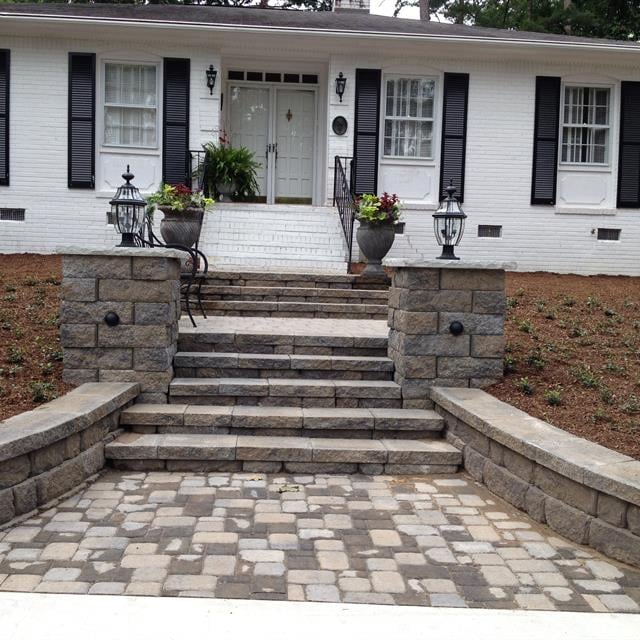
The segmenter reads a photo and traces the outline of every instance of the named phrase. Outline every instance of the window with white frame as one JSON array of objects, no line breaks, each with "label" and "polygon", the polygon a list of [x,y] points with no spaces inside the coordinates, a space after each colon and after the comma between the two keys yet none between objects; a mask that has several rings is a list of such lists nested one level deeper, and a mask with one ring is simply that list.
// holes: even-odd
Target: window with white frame
[{"label": "window with white frame", "polygon": [[561,159],[562,163],[577,164],[605,165],[609,163],[610,111],[611,90],[605,87],[568,86],[564,87],[564,96],[562,130],[562,148]]},{"label": "window with white frame", "polygon": [[118,63],[105,63],[104,81],[104,145],[151,148],[157,147],[157,66],[148,64]]},{"label": "window with white frame", "polygon": [[384,136],[383,153],[385,157],[428,159],[433,159],[434,106],[435,80],[426,78],[396,77],[386,77],[385,89]]}]

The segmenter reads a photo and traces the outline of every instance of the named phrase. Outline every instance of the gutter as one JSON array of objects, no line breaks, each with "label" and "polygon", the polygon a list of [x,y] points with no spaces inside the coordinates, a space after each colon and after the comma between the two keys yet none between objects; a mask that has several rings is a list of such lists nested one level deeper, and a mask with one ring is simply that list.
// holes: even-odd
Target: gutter
[{"label": "gutter", "polygon": [[50,24],[72,24],[77,23],[93,26],[116,25],[135,27],[152,27],[158,29],[171,29],[178,28],[202,31],[248,33],[291,34],[313,36],[319,35],[346,38],[360,37],[390,40],[433,41],[456,43],[466,43],[470,42],[484,44],[512,45],[622,52],[640,52],[639,44],[586,42],[553,41],[519,38],[487,37],[487,36],[432,34],[410,34],[399,32],[360,31],[341,29],[284,27],[219,23],[214,24],[199,22],[177,22],[165,20],[137,20],[121,18],[103,18],[72,17],[49,14],[17,14],[0,11],[0,19],[23,22]]}]

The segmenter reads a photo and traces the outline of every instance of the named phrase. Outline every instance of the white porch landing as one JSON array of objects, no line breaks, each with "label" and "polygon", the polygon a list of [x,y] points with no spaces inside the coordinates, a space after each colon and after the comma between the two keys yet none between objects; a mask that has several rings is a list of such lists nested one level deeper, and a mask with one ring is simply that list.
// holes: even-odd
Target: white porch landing
[{"label": "white porch landing", "polygon": [[238,203],[217,203],[206,216],[201,238],[200,247],[210,259],[210,268],[291,271],[334,273],[346,273],[347,267],[345,243],[337,210],[331,207],[322,207],[299,205],[274,205]]}]

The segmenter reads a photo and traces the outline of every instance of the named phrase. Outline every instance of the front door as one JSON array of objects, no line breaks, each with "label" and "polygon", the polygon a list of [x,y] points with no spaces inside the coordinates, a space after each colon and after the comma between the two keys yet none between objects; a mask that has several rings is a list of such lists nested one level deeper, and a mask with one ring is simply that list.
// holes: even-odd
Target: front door
[{"label": "front door", "polygon": [[284,89],[276,86],[258,87],[232,84],[229,88],[230,102],[229,110],[230,138],[232,146],[244,146],[251,150],[260,166],[257,173],[261,201],[283,203],[311,204],[313,195],[316,94],[314,90]]}]

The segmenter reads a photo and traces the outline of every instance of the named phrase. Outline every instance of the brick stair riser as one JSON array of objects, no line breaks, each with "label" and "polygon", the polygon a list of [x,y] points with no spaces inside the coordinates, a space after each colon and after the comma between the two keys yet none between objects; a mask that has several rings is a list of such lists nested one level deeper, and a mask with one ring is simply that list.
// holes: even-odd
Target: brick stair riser
[{"label": "brick stair riser", "polygon": [[228,286],[215,286],[208,284],[202,287],[203,298],[210,300],[235,300],[281,302],[301,302],[331,304],[363,304],[388,305],[388,295],[386,291],[370,290],[339,289],[308,287]]},{"label": "brick stair riser", "polygon": [[262,270],[283,269],[290,271],[301,269],[313,269],[324,272],[334,272],[338,274],[346,271],[346,264],[344,260],[323,260],[319,259],[314,261],[299,259],[275,259],[271,256],[265,257],[248,257],[239,255],[219,256],[214,253],[206,252],[212,262],[216,262],[220,266],[236,267],[240,263],[245,267],[249,267]]},{"label": "brick stair riser", "polygon": [[233,272],[217,272],[211,271],[207,277],[206,284],[216,286],[280,287],[301,287],[306,288],[310,287],[327,289],[348,289],[383,290],[388,291],[389,287],[388,283],[382,283],[378,281],[374,281],[355,275],[332,275],[296,273],[258,273],[237,271]]},{"label": "brick stair riser", "polygon": [[233,406],[237,405],[271,407],[348,408],[402,408],[402,400],[398,398],[346,398],[302,396],[257,396],[247,395],[239,396],[214,393],[197,395],[184,395],[170,391],[170,403],[187,403],[195,405],[212,405]]},{"label": "brick stair riser", "polygon": [[287,378],[294,377],[305,379],[362,380],[393,380],[393,371],[326,370],[322,369],[317,370],[311,369],[270,369],[266,368],[252,369],[197,367],[186,367],[174,366],[174,375],[178,377],[199,378],[243,378],[247,377],[254,378]]},{"label": "brick stair riser", "polygon": [[327,474],[401,475],[450,475],[459,472],[459,465],[430,464],[426,465],[411,465],[368,463],[329,463],[262,461],[210,461],[188,460],[154,459],[152,460],[109,460],[110,465],[117,470],[136,472],[160,471],[205,473],[222,472],[312,474],[316,473]]}]

